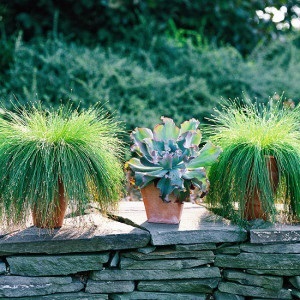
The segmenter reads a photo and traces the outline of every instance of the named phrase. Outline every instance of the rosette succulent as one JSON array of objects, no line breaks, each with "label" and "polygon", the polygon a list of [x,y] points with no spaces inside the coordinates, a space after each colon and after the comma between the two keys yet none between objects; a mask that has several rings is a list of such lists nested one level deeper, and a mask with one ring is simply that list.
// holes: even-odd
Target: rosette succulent
[{"label": "rosette succulent", "polygon": [[206,194],[208,190],[209,184],[205,168],[213,164],[221,153],[221,149],[209,142],[204,145],[202,149],[199,148],[202,135],[198,128],[200,123],[197,119],[191,119],[182,123],[180,128],[176,126],[173,120],[162,116],[162,123],[155,126],[153,131],[147,128],[136,128],[131,134],[131,138],[134,143],[131,149],[133,152],[137,153],[138,157],[131,158],[127,163],[134,173],[136,185],[142,188],[153,182],[160,190],[160,195],[163,201],[169,202],[169,196],[172,192],[177,197],[178,201],[182,202],[189,196],[191,188],[195,187],[199,188],[202,193]]}]

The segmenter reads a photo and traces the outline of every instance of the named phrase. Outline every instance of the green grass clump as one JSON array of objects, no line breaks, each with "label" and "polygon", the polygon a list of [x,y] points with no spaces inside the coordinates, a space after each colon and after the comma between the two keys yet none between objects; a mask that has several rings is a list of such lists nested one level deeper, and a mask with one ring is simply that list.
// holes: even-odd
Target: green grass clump
[{"label": "green grass clump", "polygon": [[34,105],[27,109],[23,108],[13,112],[4,110],[3,117],[0,121],[0,193],[1,197],[0,204],[0,217],[9,224],[24,222],[30,210],[36,207],[41,215],[42,222],[46,223],[47,216],[51,214],[54,208],[54,202],[58,194],[58,182],[62,181],[70,206],[80,211],[84,209],[89,202],[97,202],[104,211],[118,201],[123,188],[123,169],[121,161],[123,145],[118,136],[123,131],[120,123],[107,115],[98,105],[83,111],[73,110],[71,106],[61,106],[56,110],[45,110],[38,106]]},{"label": "green grass clump", "polygon": [[[240,218],[244,217],[246,200],[249,195],[253,198],[257,190],[259,191],[261,204],[268,217],[273,221],[276,214],[275,203],[282,203],[290,216],[300,217],[300,105],[293,109],[285,108],[279,103],[270,102],[269,105],[259,104],[253,104],[239,105],[233,101],[225,103],[216,113],[211,120],[214,122],[211,140],[223,148],[223,152],[220,156],[219,162],[212,166],[210,173],[211,186],[207,201],[212,207],[223,210],[224,214],[233,216],[236,212],[235,204],[238,203],[238,214]],[[266,156],[273,156],[277,164],[279,175],[279,185],[275,196],[269,177]]]}]

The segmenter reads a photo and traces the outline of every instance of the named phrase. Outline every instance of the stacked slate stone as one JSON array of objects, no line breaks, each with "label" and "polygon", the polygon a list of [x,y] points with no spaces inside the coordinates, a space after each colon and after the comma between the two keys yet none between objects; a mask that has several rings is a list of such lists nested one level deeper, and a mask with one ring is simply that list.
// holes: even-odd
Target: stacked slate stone
[{"label": "stacked slate stone", "polygon": [[211,266],[215,256],[212,250],[216,249],[216,245],[211,243],[206,244],[186,245],[178,245],[171,247],[155,247],[151,246],[142,248],[135,251],[121,252],[119,262],[117,269],[113,267],[104,270],[92,272],[90,279],[87,283],[86,292],[94,293],[98,293],[104,290],[108,293],[118,293],[112,296],[112,299],[198,299],[206,300],[209,293],[212,294],[217,287],[221,277],[219,268]]},{"label": "stacked slate stone", "polygon": [[[238,245],[226,247],[221,246],[216,252],[216,256],[214,265],[221,269],[222,279],[218,286],[218,290],[215,294],[215,299],[243,299],[247,297],[246,299],[300,299],[300,239],[299,228],[293,227],[288,228],[267,230],[259,229],[250,231],[251,238],[250,239],[251,243],[245,243]],[[234,297],[239,294],[239,298]]]},{"label": "stacked slate stone", "polygon": [[218,220],[203,208],[190,207],[185,213],[186,218],[181,221],[180,225],[152,224],[145,222],[144,216],[140,221],[140,211],[125,215],[126,219],[96,219],[94,226],[84,226],[80,229],[66,226],[52,232],[32,227],[25,230],[0,237],[0,299],[92,300],[101,299],[159,299],[163,300],[190,299],[214,300],[300,299],[300,226],[275,226],[265,229],[253,229],[248,232],[227,222]]}]

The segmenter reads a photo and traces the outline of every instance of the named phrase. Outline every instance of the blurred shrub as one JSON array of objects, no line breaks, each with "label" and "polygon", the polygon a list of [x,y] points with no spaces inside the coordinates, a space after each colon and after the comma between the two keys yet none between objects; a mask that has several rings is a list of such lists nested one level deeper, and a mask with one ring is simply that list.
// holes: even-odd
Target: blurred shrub
[{"label": "blurred shrub", "polygon": [[21,104],[31,100],[41,99],[46,105],[55,105],[70,98],[75,103],[87,106],[100,100],[106,103],[107,108],[118,113],[131,129],[135,126],[153,126],[161,115],[171,116],[178,121],[195,116],[200,118],[204,116],[218,100],[217,96],[211,93],[206,81],[195,67],[201,59],[201,54],[191,48],[182,48],[174,46],[169,40],[159,38],[153,41],[151,49],[136,48],[123,44],[114,49],[105,50],[102,46],[91,49],[73,43],[69,44],[61,40],[54,40],[40,41],[30,44],[24,43],[15,48],[14,60],[4,84],[5,89],[0,98],[9,101],[9,94],[14,95]]},{"label": "blurred shrub", "polygon": [[11,94],[22,104],[30,100],[40,99],[47,105],[56,105],[69,99],[84,107],[101,100],[109,110],[118,113],[130,129],[139,126],[152,127],[162,115],[172,117],[178,122],[194,117],[202,120],[211,113],[213,107],[217,105],[221,97],[228,98],[242,97],[242,94],[261,101],[266,100],[275,93],[281,94],[285,90],[285,96],[298,102],[300,93],[299,79],[300,75],[300,52],[295,39],[283,44],[279,42],[265,48],[258,48],[247,61],[232,47],[217,48],[209,46],[195,48],[188,43],[178,46],[177,41],[163,36],[155,36],[138,48],[126,43],[117,43],[114,48],[107,49],[100,47],[90,48],[56,39],[40,40],[30,43],[17,43],[13,50],[13,59],[0,90],[0,98],[8,103]]},{"label": "blurred shrub", "polygon": [[90,45],[96,41],[108,44],[120,40],[137,40],[136,29],[141,29],[141,25],[146,24],[141,30],[146,30],[149,23],[155,24],[156,32],[164,32],[170,30],[169,21],[173,21],[177,28],[185,30],[185,34],[191,30],[199,33],[218,45],[230,44],[239,50],[243,55],[249,53],[261,40],[269,40],[286,32],[277,29],[276,24],[270,20],[260,20],[256,14],[256,10],[263,10],[268,6],[273,6],[279,9],[283,5],[287,7],[284,23],[290,23],[295,14],[293,7],[299,4],[299,0],[257,0],[253,1],[231,0],[224,1],[220,0],[213,1],[205,0],[174,0],[170,1],[158,0],[81,0],[74,1],[70,0],[59,1],[55,0],[38,0],[33,2],[29,0],[9,0],[4,4],[0,4],[0,17],[8,34],[20,30],[24,32],[25,40],[52,32],[55,36],[59,31],[70,39],[84,41]]}]

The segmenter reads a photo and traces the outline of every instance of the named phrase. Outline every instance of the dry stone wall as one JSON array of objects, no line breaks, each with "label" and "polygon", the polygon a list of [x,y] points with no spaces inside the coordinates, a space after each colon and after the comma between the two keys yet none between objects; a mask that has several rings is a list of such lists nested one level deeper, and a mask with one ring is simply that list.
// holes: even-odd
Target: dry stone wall
[{"label": "dry stone wall", "polygon": [[[192,206],[186,216],[190,224],[189,229],[184,218],[181,225],[155,225],[137,221],[133,215],[129,223],[126,210],[112,220],[101,218],[96,223],[99,228],[84,226],[76,228],[66,225],[62,229],[51,232],[37,231],[34,227],[3,236],[0,240],[0,299],[79,299],[83,300],[106,299],[185,299],[214,299],[218,300],[245,299],[300,299],[300,226],[275,226],[247,231],[229,224],[226,220],[217,219],[205,210],[193,212]],[[197,226],[193,225],[191,215],[197,215],[199,219]],[[141,211],[137,210],[136,215],[140,218]],[[166,239],[159,238],[159,231]],[[184,235],[192,237],[183,239]],[[211,236],[210,240],[203,236]]]}]

